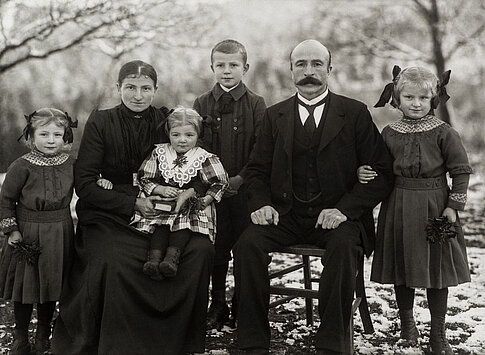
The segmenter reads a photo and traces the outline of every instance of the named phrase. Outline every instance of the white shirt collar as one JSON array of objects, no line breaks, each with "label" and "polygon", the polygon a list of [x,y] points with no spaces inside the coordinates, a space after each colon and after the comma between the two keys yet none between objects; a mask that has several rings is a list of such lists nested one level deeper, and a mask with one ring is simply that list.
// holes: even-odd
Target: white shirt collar
[{"label": "white shirt collar", "polygon": [[328,86],[327,89],[320,95],[310,100],[309,100],[305,98],[299,93],[297,93],[298,99],[299,99],[304,103],[311,106],[312,105],[313,105],[324,99],[328,94]]},{"label": "white shirt collar", "polygon": [[[328,94],[328,87],[325,92],[311,100],[306,99],[298,93],[297,95],[300,100],[304,103],[308,105],[314,105],[324,99]],[[325,105],[325,103],[315,108],[314,114],[315,122],[316,126],[318,127],[322,117]],[[298,110],[301,122],[304,125],[309,115],[308,110],[302,105],[298,103]]]},{"label": "white shirt collar", "polygon": [[230,88],[226,88],[226,87],[220,84],[219,85],[223,91],[228,92],[229,92],[234,89],[240,84],[238,82],[238,84]]}]

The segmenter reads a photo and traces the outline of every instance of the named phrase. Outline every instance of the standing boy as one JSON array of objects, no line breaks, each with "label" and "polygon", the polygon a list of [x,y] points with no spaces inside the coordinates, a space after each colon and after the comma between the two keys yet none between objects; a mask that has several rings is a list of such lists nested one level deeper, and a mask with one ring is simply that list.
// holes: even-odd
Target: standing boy
[{"label": "standing boy", "polygon": [[202,139],[205,147],[218,156],[229,175],[229,186],[221,202],[216,205],[217,211],[217,235],[215,243],[216,252],[212,279],[211,304],[209,309],[207,321],[210,328],[216,327],[220,330],[224,323],[229,320],[229,309],[226,303],[225,294],[226,277],[232,248],[241,233],[250,223],[247,204],[246,167],[255,142],[257,132],[262,120],[266,106],[263,98],[249,90],[241,80],[249,68],[246,49],[241,43],[229,39],[217,43],[211,51],[211,67],[217,82],[211,90],[198,97],[195,101],[193,107],[202,116],[207,116]]}]

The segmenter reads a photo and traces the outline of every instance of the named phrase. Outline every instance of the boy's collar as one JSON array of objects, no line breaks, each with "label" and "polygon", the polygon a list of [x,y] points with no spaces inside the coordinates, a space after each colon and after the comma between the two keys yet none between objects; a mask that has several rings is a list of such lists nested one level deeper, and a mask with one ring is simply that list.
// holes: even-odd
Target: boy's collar
[{"label": "boy's collar", "polygon": [[[246,87],[242,81],[236,86],[237,87],[232,88],[229,92],[234,99],[236,101],[237,101],[245,94],[247,90]],[[216,83],[213,88],[212,90],[212,94],[214,97],[217,102],[220,98],[226,91],[223,90],[219,83]]]},{"label": "boy's collar", "polygon": [[229,92],[234,89],[240,84],[238,82],[238,84],[230,88],[227,88],[220,84],[219,85],[225,92]]}]

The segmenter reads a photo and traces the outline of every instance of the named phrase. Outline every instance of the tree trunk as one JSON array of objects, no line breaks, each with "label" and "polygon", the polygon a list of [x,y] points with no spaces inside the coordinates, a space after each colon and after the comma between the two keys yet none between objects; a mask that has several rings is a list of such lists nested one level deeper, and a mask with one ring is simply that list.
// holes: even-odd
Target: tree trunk
[{"label": "tree trunk", "polygon": [[[434,61],[438,75],[441,75],[445,70],[445,59],[443,54],[442,43],[442,38],[443,34],[440,28],[440,16],[438,7],[437,0],[431,0],[431,7],[429,11],[427,17],[432,39]],[[451,124],[450,115],[449,111],[447,107],[446,103],[441,103],[438,107],[439,117],[445,122]]]}]

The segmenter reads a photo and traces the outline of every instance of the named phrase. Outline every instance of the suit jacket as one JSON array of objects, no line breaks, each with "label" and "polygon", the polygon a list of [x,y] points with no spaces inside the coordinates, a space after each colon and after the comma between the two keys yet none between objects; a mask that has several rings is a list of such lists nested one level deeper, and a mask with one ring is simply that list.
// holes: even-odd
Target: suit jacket
[{"label": "suit jacket", "polygon": [[[350,220],[357,221],[361,227],[364,247],[367,257],[372,253],[375,243],[375,228],[371,210],[392,191],[393,185],[392,158],[366,106],[361,102],[329,92],[328,109],[325,120],[319,123],[324,125],[317,155],[317,172],[323,200],[324,208],[337,208]],[[273,206],[281,215],[288,213],[293,206],[292,169],[292,159],[295,119],[299,119],[296,107],[296,95],[286,100],[267,108],[260,133],[257,139],[254,153],[247,167],[249,199],[249,207],[251,212],[267,205]],[[379,175],[367,184],[359,184],[356,173],[358,166],[369,164]]]}]

